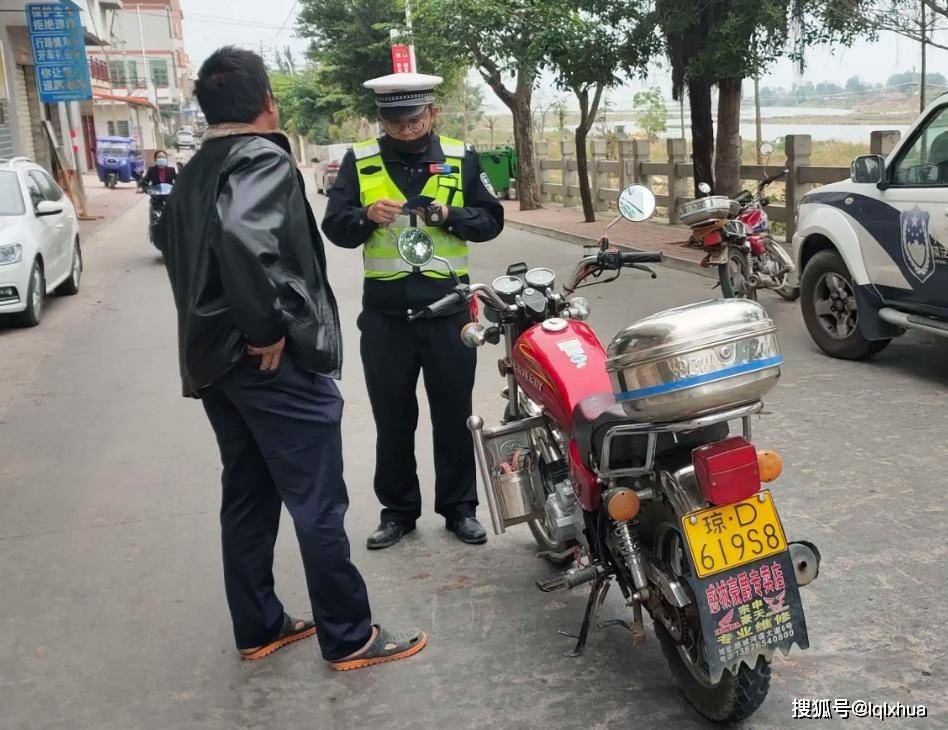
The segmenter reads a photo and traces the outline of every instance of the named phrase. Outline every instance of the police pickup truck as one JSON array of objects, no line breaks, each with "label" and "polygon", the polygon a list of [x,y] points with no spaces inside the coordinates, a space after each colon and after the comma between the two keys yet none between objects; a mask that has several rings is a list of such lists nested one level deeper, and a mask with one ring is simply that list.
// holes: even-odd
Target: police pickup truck
[{"label": "police pickup truck", "polygon": [[793,249],[800,280],[802,313],[809,333],[820,348],[833,357],[862,360],[884,349],[893,338],[912,328],[948,338],[948,94],[931,103],[888,156],[866,155],[853,160],[850,180],[823,186],[805,195],[799,207]]}]

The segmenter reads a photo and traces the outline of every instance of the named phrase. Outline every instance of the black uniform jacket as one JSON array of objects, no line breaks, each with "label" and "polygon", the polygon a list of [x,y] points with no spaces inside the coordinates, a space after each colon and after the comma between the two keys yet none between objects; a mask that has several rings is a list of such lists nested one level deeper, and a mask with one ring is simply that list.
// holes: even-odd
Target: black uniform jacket
[{"label": "black uniform jacket", "polygon": [[[464,207],[452,207],[444,226],[447,231],[466,241],[481,242],[495,238],[503,230],[504,208],[485,184],[478,155],[473,150],[467,150],[462,165],[462,186]],[[366,207],[361,205],[354,153],[350,151],[344,157],[334,186],[330,189],[328,206],[322,226],[325,234],[335,245],[346,248],[356,248],[364,243],[378,226],[366,217]],[[390,281],[365,279],[363,307],[374,312],[404,317],[407,309],[420,309],[447,294],[454,285],[451,279],[437,279],[414,273],[400,279]],[[432,135],[428,149],[415,155],[394,151],[387,137],[380,138],[381,154],[388,173],[407,199],[420,194],[430,176],[429,165],[434,162],[444,162],[445,158],[437,135]]]},{"label": "black uniform jacket", "polygon": [[304,181],[292,159],[288,142],[282,134],[248,133],[241,124],[236,133],[208,138],[180,175],[158,224],[157,241],[167,268],[177,309],[180,369],[185,396],[198,396],[200,389],[220,378],[244,357],[247,345],[268,346],[286,336],[286,351],[298,366],[310,371],[338,378],[342,355],[340,328],[336,303],[327,279],[325,255],[318,227],[304,193]]},{"label": "black uniform jacket", "polygon": [[[159,169],[157,165],[150,166],[142,179],[142,186],[156,185],[159,184]],[[169,166],[165,168],[165,183],[170,184],[174,184],[177,174],[176,168]]]}]

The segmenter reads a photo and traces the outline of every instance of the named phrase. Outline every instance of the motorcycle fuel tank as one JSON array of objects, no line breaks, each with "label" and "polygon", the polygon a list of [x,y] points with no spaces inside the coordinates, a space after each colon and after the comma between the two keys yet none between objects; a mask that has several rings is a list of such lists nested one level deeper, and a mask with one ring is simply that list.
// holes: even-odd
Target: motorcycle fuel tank
[{"label": "motorcycle fuel tank", "polygon": [[551,318],[525,331],[516,342],[513,350],[512,363],[515,378],[528,397],[542,407],[566,433],[570,433],[573,412],[578,402],[589,396],[611,392],[611,383],[606,370],[606,353],[593,330],[583,322],[556,318]]}]

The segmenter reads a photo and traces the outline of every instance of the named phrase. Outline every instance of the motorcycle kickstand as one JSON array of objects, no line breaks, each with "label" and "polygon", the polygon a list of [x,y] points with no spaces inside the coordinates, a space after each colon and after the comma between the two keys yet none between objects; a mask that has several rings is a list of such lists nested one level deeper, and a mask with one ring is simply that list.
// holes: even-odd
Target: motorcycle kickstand
[{"label": "motorcycle kickstand", "polygon": [[564,652],[565,657],[574,658],[582,655],[587,641],[592,618],[604,601],[609,589],[611,576],[595,580],[588,597],[583,619],[578,636],[564,631],[559,631],[558,634],[571,638],[577,639],[577,643],[573,649]]},{"label": "motorcycle kickstand", "polygon": [[646,644],[646,636],[644,628],[642,608],[640,601],[635,601],[632,606],[633,612],[633,619],[631,622],[623,619],[616,619],[603,622],[598,624],[596,628],[603,628],[615,626],[625,629],[631,633],[633,646],[640,646]]}]

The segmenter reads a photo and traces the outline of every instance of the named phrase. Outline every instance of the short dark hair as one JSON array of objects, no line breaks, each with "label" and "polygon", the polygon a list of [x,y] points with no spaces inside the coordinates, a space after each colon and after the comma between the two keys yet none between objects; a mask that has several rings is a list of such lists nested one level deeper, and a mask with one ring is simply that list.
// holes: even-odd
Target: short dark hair
[{"label": "short dark hair", "polygon": [[254,52],[226,45],[213,52],[201,65],[195,85],[195,95],[209,125],[230,122],[249,123],[265,111],[271,91],[268,74],[263,59]]},{"label": "short dark hair", "polygon": [[166,151],[162,149],[156,149],[154,153],[154,156],[156,159],[159,154],[164,154],[166,158],[168,156]]}]

